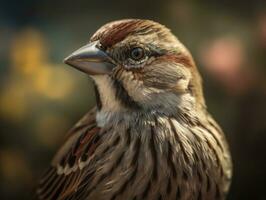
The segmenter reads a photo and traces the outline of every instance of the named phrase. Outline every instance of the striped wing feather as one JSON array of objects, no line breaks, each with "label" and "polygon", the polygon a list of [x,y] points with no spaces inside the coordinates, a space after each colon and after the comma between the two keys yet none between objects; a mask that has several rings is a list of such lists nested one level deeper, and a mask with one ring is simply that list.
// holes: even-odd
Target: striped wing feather
[{"label": "striped wing feather", "polygon": [[45,173],[40,181],[38,186],[37,193],[38,199],[49,200],[53,200],[58,199],[62,200],[71,199],[82,199],[83,190],[89,182],[89,173],[86,166],[89,164],[89,160],[93,157],[93,154],[98,144],[100,128],[96,126],[95,117],[96,109],[92,109],[70,130],[65,142],[54,158],[50,167]]}]

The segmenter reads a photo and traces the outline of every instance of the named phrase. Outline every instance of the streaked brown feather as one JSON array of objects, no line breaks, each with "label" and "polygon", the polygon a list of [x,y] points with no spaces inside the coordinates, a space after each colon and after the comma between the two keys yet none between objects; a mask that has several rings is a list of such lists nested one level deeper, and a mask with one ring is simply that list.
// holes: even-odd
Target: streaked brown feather
[{"label": "streaked brown feather", "polygon": [[[97,141],[95,144],[93,141],[100,132],[101,130],[95,123],[95,109],[93,109],[85,115],[70,131],[65,143],[56,155],[52,163],[52,165],[44,175],[40,181],[37,192],[39,199],[44,199],[48,200],[61,199],[61,200],[66,199],[78,191],[81,183],[86,176],[83,175],[86,174],[86,168],[81,169],[79,165],[82,162],[86,163],[93,155],[94,150],[97,148]],[[81,161],[81,157],[85,154],[88,159]],[[68,166],[72,166],[69,170],[64,170]],[[72,158],[75,158],[74,163],[70,163]]]},{"label": "streaked brown feather", "polygon": [[230,184],[231,172],[231,159],[225,138],[220,128],[208,113],[205,106],[200,77],[191,55],[169,30],[158,23],[147,20],[136,20],[132,19],[113,22],[102,27],[96,32],[91,41],[100,40],[103,49],[107,49],[130,36],[145,37],[141,40],[158,41],[167,53],[154,58],[139,70],[126,70],[121,66],[117,67],[112,76],[93,77],[97,86],[98,98],[102,100],[98,105],[97,116],[95,108],[84,116],[70,131],[64,144],[53,159],[52,164],[41,180],[38,189],[38,198],[45,200],[123,200],[127,199],[138,200],[170,200],[177,199],[181,200],[196,199],[213,200],[211,199],[224,200]]}]

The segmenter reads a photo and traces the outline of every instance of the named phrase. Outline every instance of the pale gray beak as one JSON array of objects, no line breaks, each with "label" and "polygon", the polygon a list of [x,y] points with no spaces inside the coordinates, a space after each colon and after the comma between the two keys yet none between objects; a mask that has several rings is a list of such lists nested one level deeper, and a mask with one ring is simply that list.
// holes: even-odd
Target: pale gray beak
[{"label": "pale gray beak", "polygon": [[64,59],[64,63],[65,63],[73,67],[90,75],[109,74],[113,71],[112,70],[115,66],[115,64],[113,64],[112,59],[102,50],[97,47],[98,41],[96,41],[86,45],[72,53],[71,55]]}]

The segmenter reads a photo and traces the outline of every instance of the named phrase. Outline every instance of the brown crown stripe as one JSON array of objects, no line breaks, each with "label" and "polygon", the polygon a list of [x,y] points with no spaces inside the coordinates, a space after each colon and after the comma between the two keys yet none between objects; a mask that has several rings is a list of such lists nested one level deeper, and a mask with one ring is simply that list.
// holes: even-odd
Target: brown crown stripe
[{"label": "brown crown stripe", "polygon": [[148,20],[130,19],[128,20],[124,20],[111,23],[107,24],[101,28],[92,36],[91,41],[101,40],[100,41],[101,45],[105,48],[110,47],[123,40],[128,36],[134,34],[142,35],[146,35],[152,32],[157,32],[159,35],[162,31],[163,26],[157,23]]},{"label": "brown crown stripe", "polygon": [[112,29],[109,29],[109,31],[105,32],[104,33],[100,39],[101,44],[106,47],[109,47],[121,41],[134,32],[136,32],[138,25],[140,22],[136,20],[133,21],[127,22],[126,22],[115,25]]}]

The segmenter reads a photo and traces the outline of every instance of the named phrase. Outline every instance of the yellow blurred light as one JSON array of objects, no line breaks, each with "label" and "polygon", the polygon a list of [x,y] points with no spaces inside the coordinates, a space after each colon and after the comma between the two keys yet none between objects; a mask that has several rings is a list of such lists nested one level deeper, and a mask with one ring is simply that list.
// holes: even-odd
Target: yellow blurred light
[{"label": "yellow blurred light", "polygon": [[59,66],[54,66],[46,65],[41,67],[39,72],[35,74],[34,81],[34,87],[38,93],[52,99],[61,99],[69,95],[74,88],[74,84],[73,79],[69,72],[65,71],[64,69]]},{"label": "yellow blurred light", "polygon": [[71,93],[74,89],[76,82],[75,78],[72,76],[71,72],[62,67],[62,65],[55,64],[49,61],[48,56],[47,47],[43,35],[35,29],[28,28],[15,35],[12,45],[10,54],[12,69],[6,79],[2,83],[2,90],[0,93],[0,114],[8,119],[18,121],[26,119],[36,107],[42,106],[39,100],[43,100],[47,98],[55,100],[61,100],[71,95]]},{"label": "yellow blurred light", "polygon": [[51,147],[52,147],[60,141],[61,141],[63,136],[62,136],[68,128],[69,123],[65,117],[52,112],[50,113],[45,113],[40,116],[37,120],[35,127],[36,131],[34,131],[36,136],[40,143],[41,143],[46,146]]},{"label": "yellow blurred light", "polygon": [[33,29],[26,29],[17,35],[13,42],[11,50],[11,56],[12,64],[14,68],[16,73],[23,77],[38,94],[53,99],[58,99],[63,98],[70,93],[73,88],[73,80],[71,80],[71,75],[61,68],[61,67],[49,62],[47,54],[47,48],[45,44],[44,38],[41,33]]},{"label": "yellow blurred light", "polygon": [[[12,119],[17,121],[23,119],[26,114],[27,108],[26,98],[24,90],[23,85],[14,83],[12,83],[3,89],[0,98],[0,110],[2,117],[9,118],[7,119]],[[19,86],[20,88],[17,87]]]},{"label": "yellow blurred light", "polygon": [[24,155],[21,152],[11,149],[0,150],[1,175],[2,173],[4,179],[9,181],[12,183],[16,183],[22,182],[24,183],[31,180],[32,178],[32,174],[29,166]]},{"label": "yellow blurred light", "polygon": [[30,75],[36,71],[39,67],[47,58],[47,47],[46,47],[44,39],[40,32],[37,31],[33,29],[29,28],[19,33],[14,39],[11,48],[11,61],[15,71],[26,75]]}]

